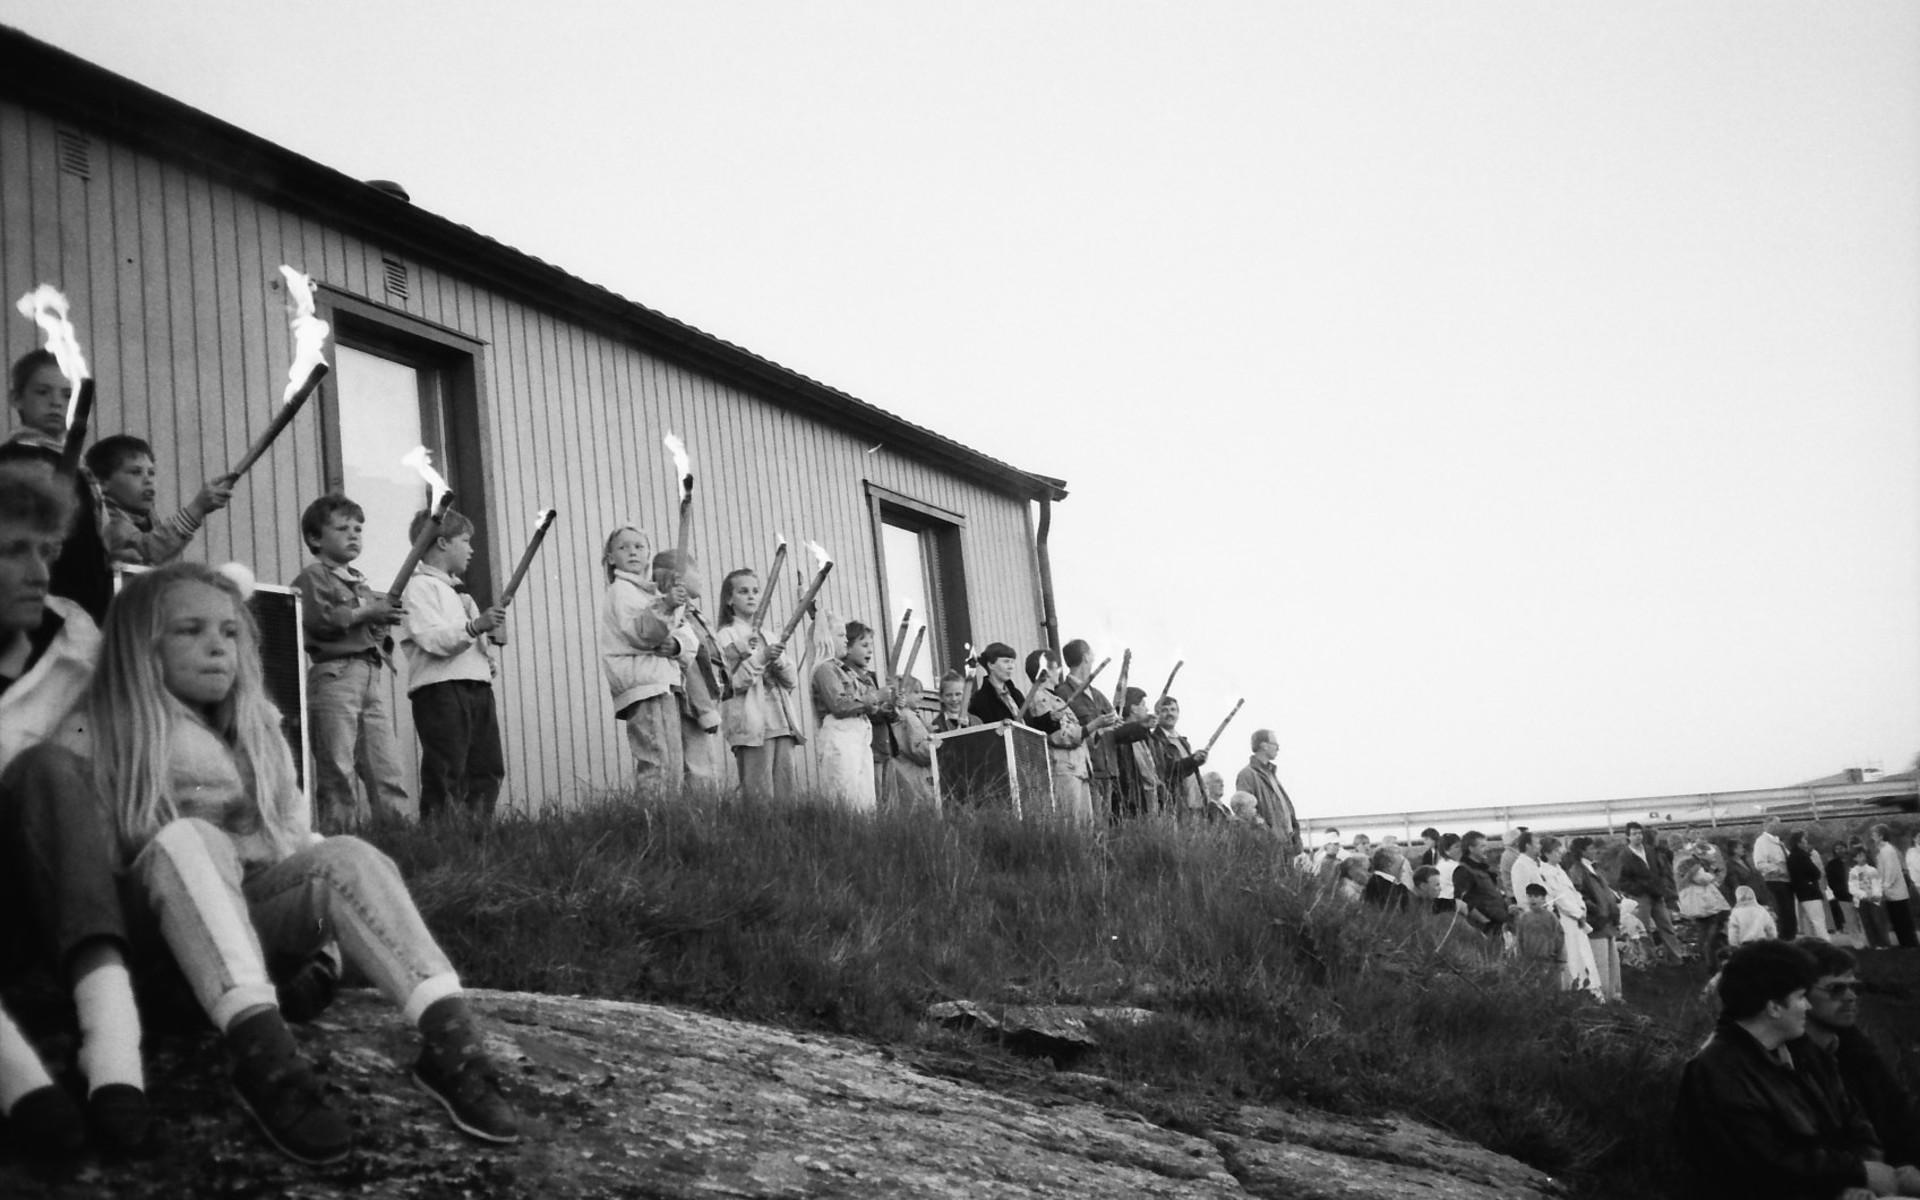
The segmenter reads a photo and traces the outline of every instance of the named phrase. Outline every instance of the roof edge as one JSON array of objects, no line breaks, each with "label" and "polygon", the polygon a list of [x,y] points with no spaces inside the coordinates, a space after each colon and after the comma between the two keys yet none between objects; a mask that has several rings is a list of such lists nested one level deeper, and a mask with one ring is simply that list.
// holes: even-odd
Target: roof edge
[{"label": "roof edge", "polygon": [[105,132],[146,151],[193,163],[242,189],[343,227],[377,245],[414,254],[453,274],[479,279],[538,307],[552,309],[643,347],[671,352],[684,362],[725,380],[771,393],[807,414],[864,437],[911,447],[930,460],[1012,497],[1029,500],[1066,498],[1065,481],[1029,472],[846,393],[395,196],[14,28],[0,24],[0,94],[36,110]]}]

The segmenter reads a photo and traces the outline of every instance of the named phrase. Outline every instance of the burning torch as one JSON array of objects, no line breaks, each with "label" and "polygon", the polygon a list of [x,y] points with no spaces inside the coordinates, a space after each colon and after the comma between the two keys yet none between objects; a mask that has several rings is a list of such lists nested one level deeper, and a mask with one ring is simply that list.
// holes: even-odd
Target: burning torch
[{"label": "burning torch", "polygon": [[312,278],[283,263],[280,269],[287,286],[290,326],[295,348],[295,355],[289,371],[280,409],[229,474],[236,479],[248,471],[264,454],[320,384],[330,369],[323,356],[324,342],[330,330],[328,324],[315,317]]},{"label": "burning torch", "polygon": [[786,624],[778,641],[782,646],[791,638],[803,617],[816,598],[834,564],[827,552],[815,542],[807,541],[807,546],[815,561],[820,564],[807,589],[802,595],[794,612]]},{"label": "burning torch", "polygon": [[678,534],[676,544],[677,560],[684,567],[686,563],[691,531],[691,506],[694,480],[687,451],[681,439],[669,431],[663,438],[663,444],[670,454],[673,461],[680,486],[678,508]]},{"label": "burning torch", "polygon": [[94,396],[94,384],[69,317],[68,299],[51,285],[43,283],[22,297],[17,304],[18,310],[38,325],[46,334],[46,349],[53,354],[59,370],[75,388],[66,414],[66,429],[61,451],[61,468],[70,473],[76,469],[81,457]]},{"label": "burning torch", "polygon": [[453,493],[439,473],[432,467],[429,453],[424,446],[418,446],[402,458],[402,464],[416,470],[428,484],[431,496],[427,517],[418,533],[389,590],[389,599],[396,607],[400,604],[403,591],[421,559],[439,535],[441,523],[453,500]]}]

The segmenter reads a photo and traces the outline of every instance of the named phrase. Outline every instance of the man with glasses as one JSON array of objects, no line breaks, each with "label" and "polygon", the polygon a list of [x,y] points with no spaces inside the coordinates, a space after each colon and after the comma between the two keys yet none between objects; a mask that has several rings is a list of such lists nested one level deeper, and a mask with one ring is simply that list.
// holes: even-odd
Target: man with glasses
[{"label": "man with glasses", "polygon": [[1853,954],[1822,939],[1804,938],[1794,943],[1812,956],[1821,975],[1808,989],[1809,1006],[1806,1039],[1835,1058],[1845,1087],[1865,1111],[1879,1138],[1885,1160],[1895,1164],[1920,1164],[1920,1106],[1869,1037],[1858,1025],[1860,988]]},{"label": "man with glasses", "polygon": [[1911,1195],[1920,1187],[1920,1170],[1886,1163],[1866,1113],[1848,1092],[1830,1055],[1808,1042],[1807,1031],[1811,987],[1824,977],[1812,956],[1797,945],[1771,940],[1739,946],[1729,955],[1715,982],[1722,1013],[1710,1041],[1684,1068],[1675,1113],[1674,1138],[1691,1171],[1696,1195],[1708,1200],[1758,1197],[1805,1198]]}]

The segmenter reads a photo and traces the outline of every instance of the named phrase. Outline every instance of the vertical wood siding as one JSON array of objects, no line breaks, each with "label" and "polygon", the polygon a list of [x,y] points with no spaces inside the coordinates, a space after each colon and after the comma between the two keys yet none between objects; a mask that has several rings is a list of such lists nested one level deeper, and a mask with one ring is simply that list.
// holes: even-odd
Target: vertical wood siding
[{"label": "vertical wood siding", "polygon": [[[885,447],[870,456],[863,440],[752,393],[477,284],[441,264],[417,261],[263,202],[224,183],[91,134],[91,178],[59,173],[54,122],[11,102],[0,105],[0,288],[9,307],[1,340],[8,364],[40,341],[34,326],[10,311],[13,299],[44,280],[64,289],[99,385],[92,435],[138,432],[154,443],[165,512],[239,457],[276,407],[292,350],[279,291],[269,289],[283,261],[368,302],[459,331],[485,344],[478,369],[482,413],[452,413],[452,420],[483,420],[488,464],[484,501],[495,543],[481,548],[503,584],[541,506],[561,514],[515,603],[498,691],[509,765],[508,804],[534,811],[623,783],[630,771],[623,732],[613,719],[595,648],[602,540],[614,525],[636,520],[664,547],[676,536],[675,481],[661,439],[672,430],[687,442],[696,478],[693,545],[707,577],[707,610],[717,611],[721,577],[739,565],[764,571],[779,532],[792,541],[790,562],[806,562],[804,539],[821,542],[838,562],[823,597],[833,613],[881,626],[881,587],[865,481],[964,516],[962,543],[975,645],[998,639],[1026,648],[1041,640],[1027,505]],[[247,561],[263,581],[289,581],[306,563],[298,516],[323,485],[318,421],[305,413],[240,485],[231,508],[210,520],[187,553],[210,562]],[[412,278],[408,298],[396,304],[384,289],[383,256],[404,261]],[[777,587],[772,619],[783,618],[794,600],[791,564]],[[409,514],[369,513],[369,520],[407,521]]]}]

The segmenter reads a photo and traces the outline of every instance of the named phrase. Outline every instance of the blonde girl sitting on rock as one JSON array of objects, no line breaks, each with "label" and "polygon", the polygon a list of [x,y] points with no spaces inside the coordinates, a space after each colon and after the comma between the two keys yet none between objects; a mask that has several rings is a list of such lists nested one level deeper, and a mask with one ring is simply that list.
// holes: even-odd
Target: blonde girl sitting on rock
[{"label": "blonde girl sitting on rock", "polygon": [[425,1044],[412,1076],[468,1135],[499,1144],[518,1140],[518,1117],[502,1095],[456,973],[431,936],[392,861],[360,838],[315,834],[276,709],[265,695],[254,623],[234,582],[199,563],[175,563],[132,579],[111,605],[97,674],[81,710],[84,726],[68,736],[92,765],[99,794],[109,798],[134,896],[148,906],[203,1009],[226,1038],[237,1097],[276,1147],[295,1160],[316,1165],[344,1158],[351,1149],[351,1130],[328,1102],[278,1008],[265,955],[310,956],[330,941],[418,1028]]}]

